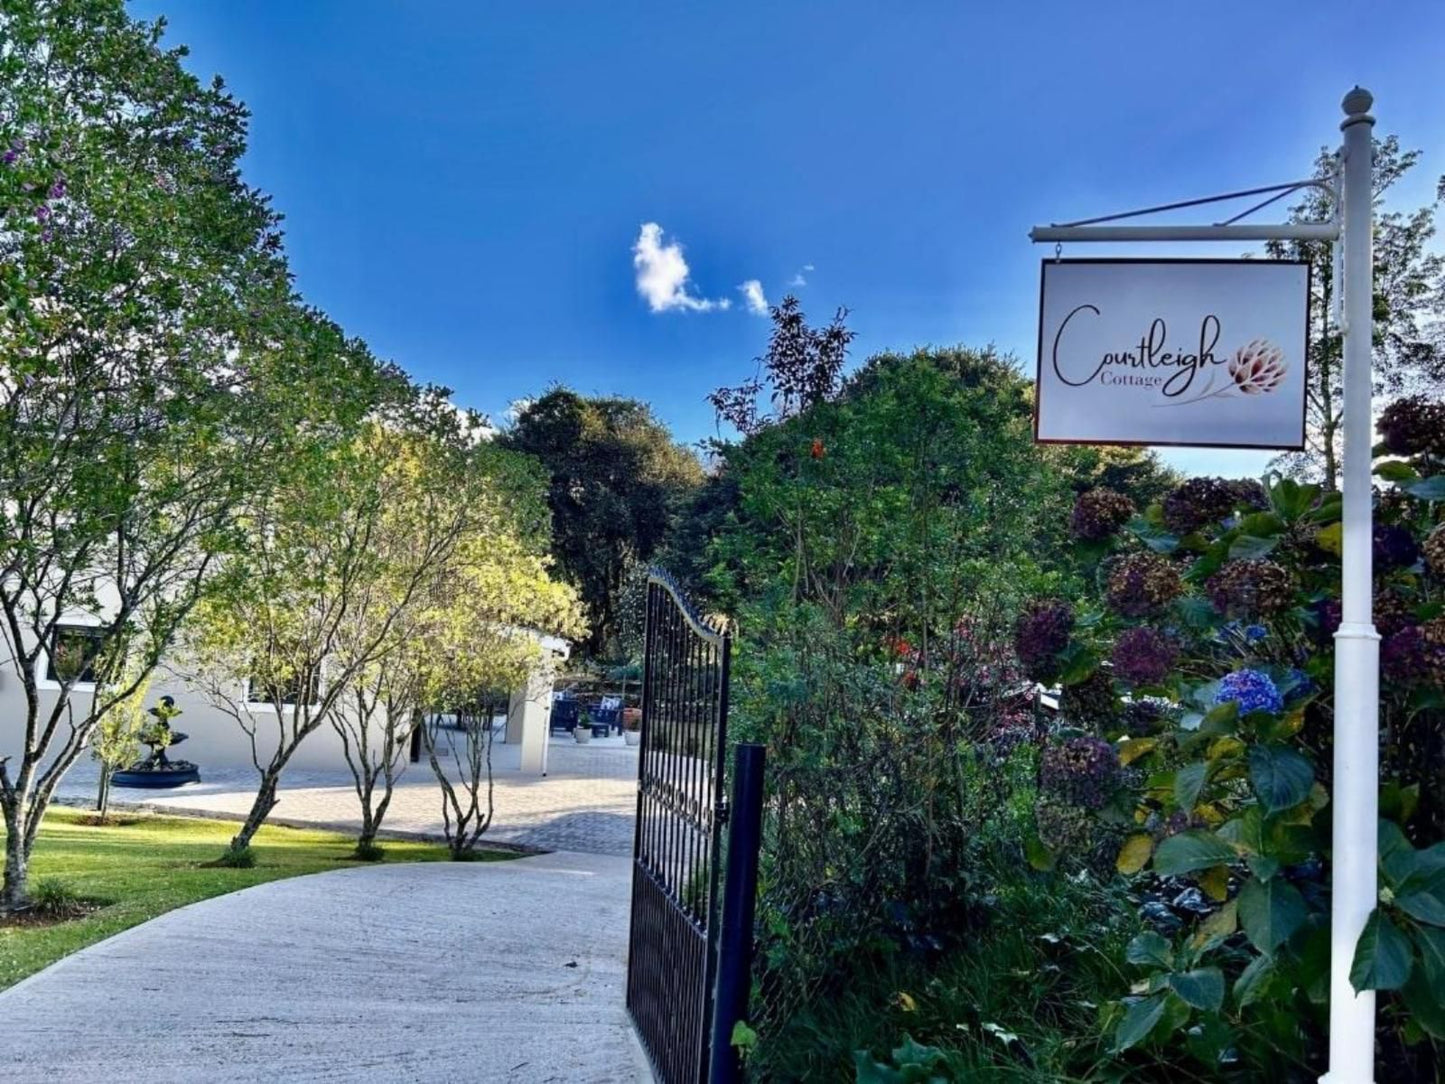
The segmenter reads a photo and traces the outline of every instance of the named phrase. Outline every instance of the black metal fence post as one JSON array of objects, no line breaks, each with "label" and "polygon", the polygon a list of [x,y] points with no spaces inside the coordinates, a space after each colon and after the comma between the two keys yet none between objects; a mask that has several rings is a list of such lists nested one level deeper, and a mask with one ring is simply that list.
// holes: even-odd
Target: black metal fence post
[{"label": "black metal fence post", "polygon": [[746,1016],[751,986],[751,971],[761,835],[765,747],[755,744],[738,744],[735,754],[732,808],[730,814],[727,855],[710,1060],[709,1084],[731,1084],[741,1078],[739,1059],[731,1041],[734,1025]]}]

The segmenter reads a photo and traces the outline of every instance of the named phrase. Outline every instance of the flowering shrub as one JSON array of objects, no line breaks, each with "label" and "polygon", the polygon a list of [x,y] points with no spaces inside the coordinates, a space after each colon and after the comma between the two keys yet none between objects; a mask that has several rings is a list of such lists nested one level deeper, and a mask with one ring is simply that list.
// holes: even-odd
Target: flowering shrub
[{"label": "flowering shrub", "polygon": [[1084,492],[1076,500],[1071,519],[1071,530],[1076,537],[1091,541],[1101,541],[1117,533],[1135,514],[1135,505],[1128,497],[1104,486]]},{"label": "flowering shrub", "polygon": [[[1030,648],[1030,672],[1061,674],[1060,725],[1089,732],[1053,739],[1040,756],[1037,843],[1061,856],[1096,845],[1101,832],[1117,832],[1116,869],[1132,879],[1148,931],[1134,939],[1125,962],[1145,973],[1132,992],[1104,1012],[1116,1054],[1175,1043],[1214,1073],[1247,1066],[1249,1078],[1320,1070],[1327,1009],[1333,635],[1340,622],[1340,501],[1317,487],[1273,477],[1262,487],[1214,479],[1191,479],[1131,521],[1098,555],[1101,607],[1080,606],[1046,638],[1034,631],[1040,609],[1029,608],[1018,629]],[[1351,963],[1355,986],[1382,990],[1383,1057],[1403,1078],[1421,1078],[1445,1034],[1445,799],[1437,782],[1445,755],[1445,525],[1441,524],[1445,485],[1437,456],[1445,452],[1445,414],[1425,400],[1406,400],[1387,411],[1380,427],[1390,451],[1415,458],[1376,468],[1390,486],[1376,501],[1374,618],[1382,641],[1382,901]]]},{"label": "flowering shrub", "polygon": [[1028,604],[1020,615],[1015,626],[1014,645],[1018,657],[1029,677],[1042,681],[1050,680],[1057,672],[1057,658],[1067,646],[1074,623],[1074,617],[1069,603],[1056,599],[1042,599]]},{"label": "flowering shrub", "polygon": [[1108,575],[1106,594],[1109,605],[1119,614],[1125,617],[1143,617],[1160,612],[1183,592],[1183,585],[1178,571],[1171,562],[1153,553],[1141,552],[1123,557]]},{"label": "flowering shrub", "polygon": [[1151,626],[1139,626],[1123,630],[1115,641],[1111,656],[1114,677],[1133,685],[1156,685],[1164,681],[1175,664],[1178,653],[1176,643],[1172,637]]},{"label": "flowering shrub", "polygon": [[1235,704],[1239,714],[1245,715],[1257,712],[1279,713],[1283,707],[1283,700],[1273,680],[1266,674],[1258,670],[1244,669],[1231,672],[1221,679],[1213,700],[1215,705]]}]

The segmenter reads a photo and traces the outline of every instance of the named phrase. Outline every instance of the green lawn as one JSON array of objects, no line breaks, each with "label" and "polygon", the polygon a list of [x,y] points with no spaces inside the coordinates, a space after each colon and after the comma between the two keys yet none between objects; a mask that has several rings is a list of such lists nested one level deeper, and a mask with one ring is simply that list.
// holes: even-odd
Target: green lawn
[{"label": "green lawn", "polygon": [[[329,832],[264,826],[255,839],[256,866],[250,869],[209,868],[204,865],[220,856],[238,826],[231,822],[122,813],[116,817],[121,823],[96,828],[82,823],[89,813],[56,807],[46,816],[33,853],[30,880],[57,877],[79,895],[105,904],[84,917],[49,926],[0,926],[0,988],[5,988],[68,954],[179,906],[277,879],[353,866],[353,838]],[[439,861],[447,858],[446,848],[429,843],[384,840],[387,862]],[[490,859],[514,857],[503,852],[486,852],[479,857]]]}]

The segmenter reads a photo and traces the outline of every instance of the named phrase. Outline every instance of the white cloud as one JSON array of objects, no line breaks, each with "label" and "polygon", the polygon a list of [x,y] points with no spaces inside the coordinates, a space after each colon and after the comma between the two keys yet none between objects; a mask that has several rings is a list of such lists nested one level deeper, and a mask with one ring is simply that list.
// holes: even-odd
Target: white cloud
[{"label": "white cloud", "polygon": [[761,282],[756,279],[749,279],[736,288],[743,294],[746,306],[749,312],[755,314],[766,314],[769,310],[769,304],[765,296]]},{"label": "white cloud", "polygon": [[794,275],[789,285],[793,287],[801,287],[807,285],[807,279],[804,273],[811,273],[814,269],[814,265],[810,263],[804,265],[800,271]]},{"label": "white cloud", "polygon": [[681,244],[675,240],[664,244],[663,229],[657,222],[643,223],[633,249],[633,260],[636,273],[636,286],[639,293],[647,302],[651,311],[657,313],[677,309],[701,312],[729,309],[731,302],[728,298],[708,299],[699,297],[690,292],[689,272]]}]

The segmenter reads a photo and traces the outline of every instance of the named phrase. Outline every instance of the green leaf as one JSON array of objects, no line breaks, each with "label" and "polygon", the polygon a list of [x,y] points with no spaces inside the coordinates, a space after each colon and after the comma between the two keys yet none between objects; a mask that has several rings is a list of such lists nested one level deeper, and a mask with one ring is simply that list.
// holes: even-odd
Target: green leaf
[{"label": "green leaf", "polygon": [[1205,714],[1200,726],[1201,732],[1215,735],[1233,733],[1239,714],[1239,706],[1238,701],[1231,700],[1213,707]]},{"label": "green leaf", "polygon": [[1169,876],[1187,873],[1234,861],[1237,856],[1233,847],[1209,830],[1197,829],[1181,833],[1164,840],[1155,851],[1154,868],[1160,875]]},{"label": "green leaf", "polygon": [[1378,826],[1378,861],[1387,886],[1395,891],[1414,872],[1416,864],[1416,853],[1398,825],[1389,820],[1381,819]]},{"label": "green leaf", "polygon": [[1218,967],[1207,967],[1170,975],[1168,980],[1171,987],[1186,1003],[1195,1008],[1208,1011],[1218,1011],[1222,1006],[1224,995],[1224,975]]},{"label": "green leaf", "polygon": [[1171,968],[1173,964],[1173,952],[1170,943],[1161,935],[1153,931],[1144,931],[1134,937],[1129,943],[1126,949],[1126,959],[1128,963],[1143,967]]},{"label": "green leaf", "polygon": [[1429,478],[1416,482],[1403,485],[1403,489],[1418,499],[1430,501],[1445,501],[1445,475],[1436,475]]},{"label": "green leaf", "polygon": [[1373,468],[1373,473],[1384,480],[1396,483],[1410,482],[1417,481],[1420,477],[1418,473],[1408,462],[1401,460],[1392,460],[1379,463]]},{"label": "green leaf", "polygon": [[1377,907],[1371,914],[1357,943],[1350,973],[1350,980],[1355,990],[1395,990],[1403,987],[1410,974],[1412,963],[1411,945],[1404,933]]},{"label": "green leaf", "polygon": [[1241,535],[1230,545],[1229,554],[1230,559],[1259,559],[1271,552],[1278,544],[1279,538],[1261,538],[1248,535]]},{"label": "green leaf", "polygon": [[1165,1008],[1165,995],[1157,994],[1128,1005],[1115,1035],[1115,1052],[1121,1053],[1135,1046],[1147,1038],[1150,1033],[1163,1017]]},{"label": "green leaf", "polygon": [[1275,964],[1272,956],[1262,955],[1254,958],[1235,982],[1233,993],[1236,1005],[1240,1010],[1264,997],[1275,974]]},{"label": "green leaf", "polygon": [[1251,748],[1249,755],[1250,779],[1256,794],[1267,813],[1273,813],[1299,805],[1309,796],[1314,780],[1314,770],[1305,758],[1285,745],[1257,745]]},{"label": "green leaf", "polygon": [[1420,788],[1418,783],[1402,787],[1398,780],[1391,780],[1382,787],[1379,800],[1380,812],[1383,817],[1401,824],[1406,823],[1410,820],[1419,804]]},{"label": "green leaf", "polygon": [[1422,976],[1428,983],[1441,1003],[1445,1005],[1445,931],[1426,927],[1416,928],[1414,939],[1419,955]]},{"label": "green leaf", "polygon": [[1174,791],[1177,804],[1187,813],[1194,809],[1208,777],[1209,765],[1203,761],[1179,767],[1175,775]]},{"label": "green leaf", "polygon": [[1303,897],[1293,885],[1280,878],[1274,878],[1267,881],[1252,879],[1244,885],[1237,898],[1240,923],[1249,939],[1262,953],[1271,954],[1295,932],[1307,917],[1308,909]]},{"label": "green leaf", "polygon": [[1445,926],[1445,867],[1430,868],[1419,861],[1421,856],[1416,855],[1417,869],[1401,883],[1395,895],[1395,903],[1398,907],[1417,921],[1436,926]]},{"label": "green leaf", "polygon": [[1136,516],[1126,524],[1126,529],[1137,537],[1150,549],[1163,554],[1173,553],[1178,547],[1179,541],[1177,537],[1161,527],[1154,525],[1143,517]]},{"label": "green leaf", "polygon": [[1427,981],[1420,968],[1415,968],[1402,990],[1403,999],[1413,1021],[1437,1040],[1445,1040],[1445,999],[1436,987]]},{"label": "green leaf", "polygon": [[1076,643],[1071,643],[1061,655],[1061,671],[1058,679],[1062,685],[1078,684],[1086,679],[1098,669],[1100,662],[1099,656],[1094,652]]},{"label": "green leaf", "polygon": [[1025,841],[1024,848],[1025,856],[1030,866],[1034,869],[1041,872],[1049,872],[1054,869],[1056,862],[1054,855],[1048,849],[1036,836],[1031,835]]},{"label": "green leaf", "polygon": [[1262,538],[1266,538],[1281,534],[1288,528],[1279,515],[1269,512],[1257,512],[1244,516],[1238,524],[1242,534]]}]

